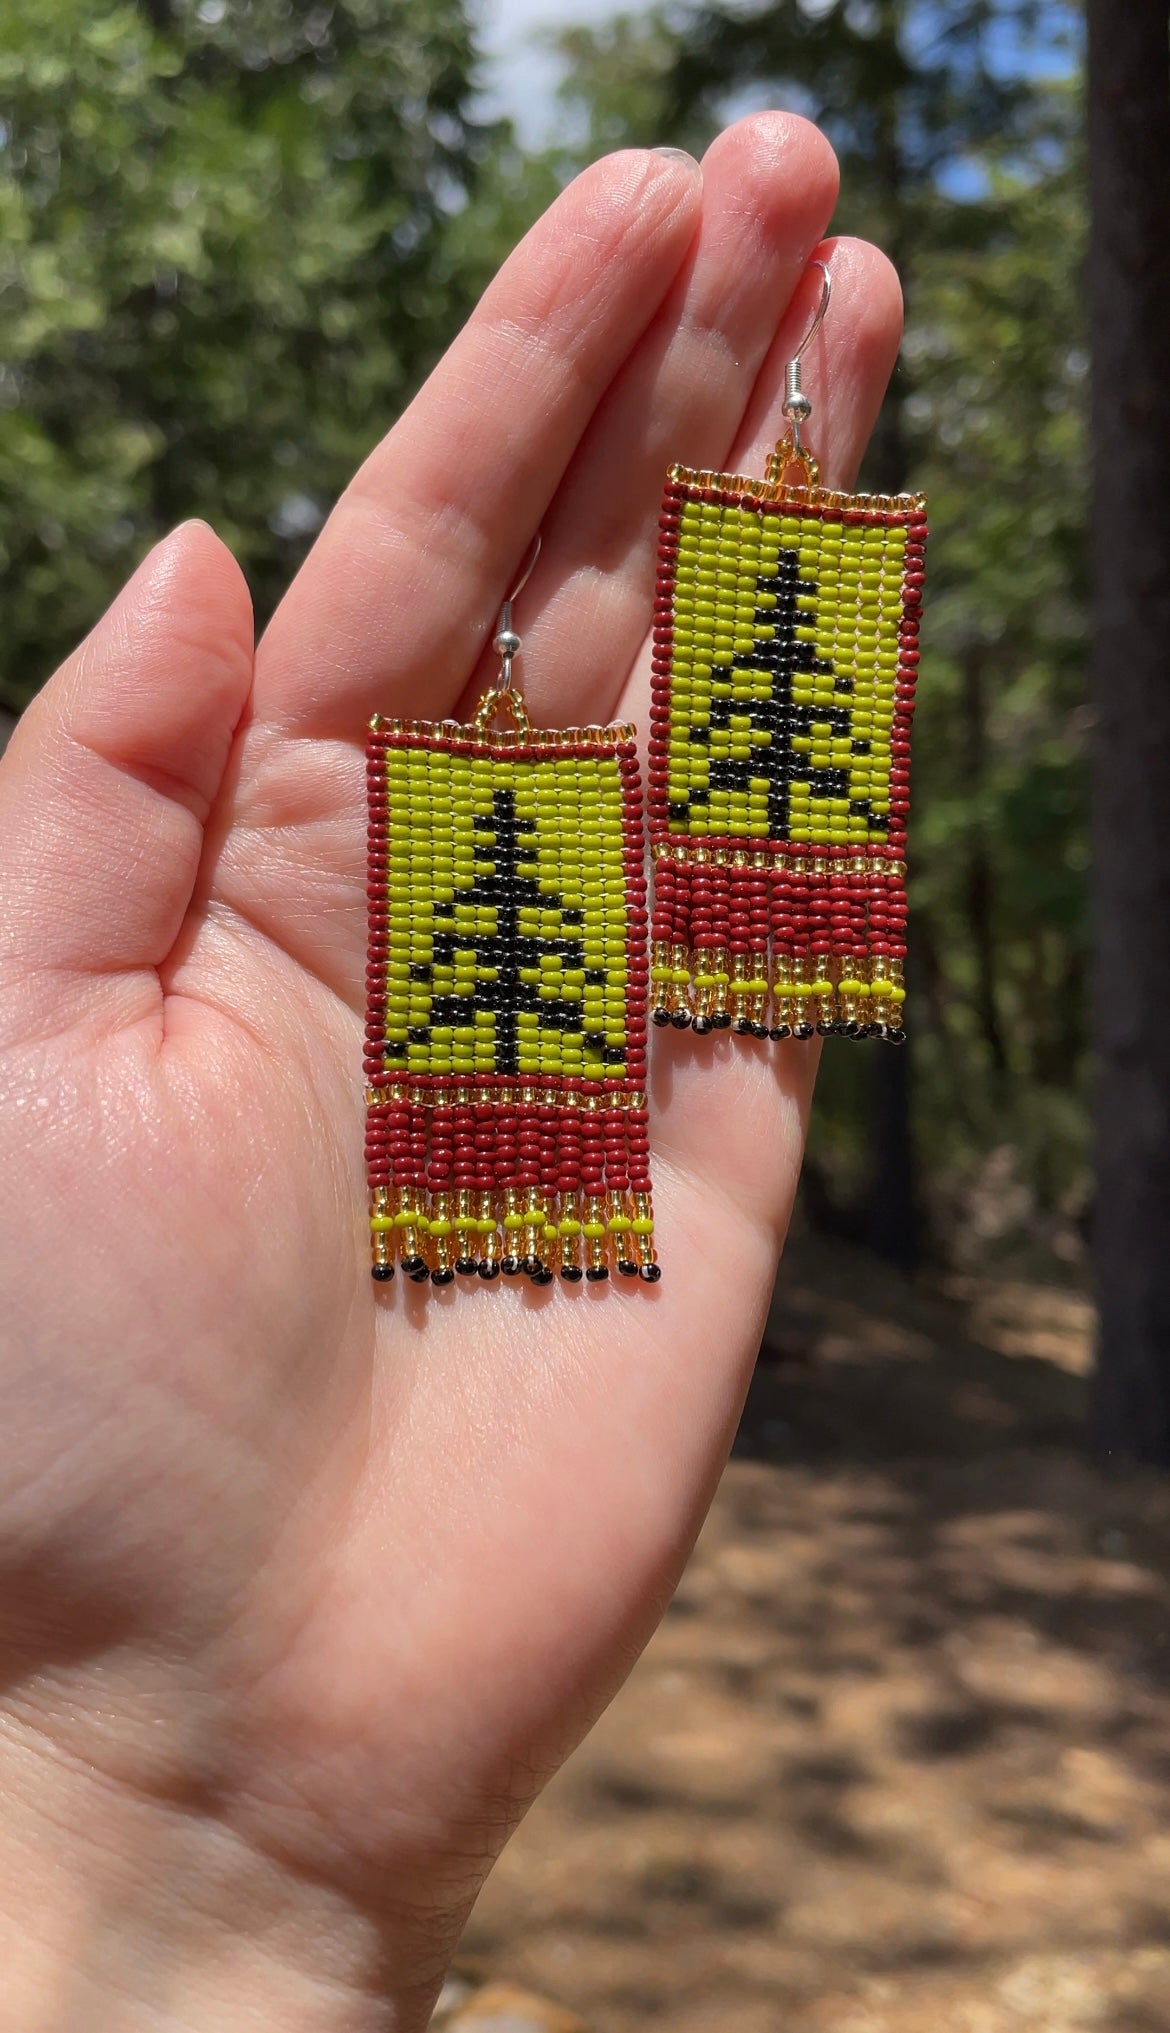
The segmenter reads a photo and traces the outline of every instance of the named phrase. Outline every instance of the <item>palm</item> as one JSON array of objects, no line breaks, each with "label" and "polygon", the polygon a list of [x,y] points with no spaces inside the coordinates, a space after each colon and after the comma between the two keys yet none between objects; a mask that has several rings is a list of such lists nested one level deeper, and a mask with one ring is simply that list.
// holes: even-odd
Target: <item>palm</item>
[{"label": "palm", "polygon": [[[207,531],[184,531],[34,709],[5,769],[3,815],[21,854],[3,1032],[14,1160],[4,1226],[34,1378],[13,1357],[7,1438],[14,1573],[53,1574],[66,1613],[83,1604],[80,1676],[100,1657],[170,1721],[168,1784],[188,1771],[195,1712],[199,1767],[244,1844],[364,1908],[441,1913],[435,1963],[507,1828],[625,1671],[670,1590],[726,1450],[758,1334],[798,1167],[812,1060],[656,1039],[651,1094],[661,1285],[653,1291],[404,1290],[376,1303],[364,1270],[360,1047],[364,936],[362,727],[373,709],[443,716],[466,704],[499,599],[537,523],[545,548],[524,602],[526,697],[538,723],[644,715],[657,489],[668,458],[758,466],[776,430],[782,363],[809,309],[806,289],[776,330],[833,204],[832,158],[809,128],[769,118],[741,123],[711,150],[702,197],[677,161],[625,157],[582,178],[520,251],[428,389],[345,498],[255,656],[239,574]],[[836,288],[816,435],[838,479],[854,466],[896,345],[896,293],[873,251],[844,243],[833,256]],[[74,1722],[88,1757],[134,1790],[159,1783],[137,1738],[111,1737],[81,1698]],[[31,1608],[15,1641],[36,1669],[40,1627]]]}]

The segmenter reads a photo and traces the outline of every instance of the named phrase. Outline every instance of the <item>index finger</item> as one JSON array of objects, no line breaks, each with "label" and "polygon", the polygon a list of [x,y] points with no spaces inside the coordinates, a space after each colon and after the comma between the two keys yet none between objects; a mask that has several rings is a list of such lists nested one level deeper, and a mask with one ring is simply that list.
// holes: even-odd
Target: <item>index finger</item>
[{"label": "index finger", "polygon": [[439,718],[454,705],[478,652],[509,572],[522,556],[599,400],[653,316],[687,253],[700,208],[701,172],[691,158],[674,151],[626,151],[604,159],[579,175],[531,230],[490,285],[471,319],[406,413],[370,455],[339,502],[267,631],[256,658],[255,719],[297,736],[350,734],[375,711],[415,711]]}]

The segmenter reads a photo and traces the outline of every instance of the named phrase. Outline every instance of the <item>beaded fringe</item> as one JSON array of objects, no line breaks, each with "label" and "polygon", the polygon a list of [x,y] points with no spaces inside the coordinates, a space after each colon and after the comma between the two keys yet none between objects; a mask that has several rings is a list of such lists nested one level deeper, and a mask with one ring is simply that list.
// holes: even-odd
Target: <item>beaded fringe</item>
[{"label": "beaded fringe", "polygon": [[[436,1106],[399,1091],[368,1096],[367,1146],[374,1276],[389,1280],[397,1268],[415,1281],[448,1284],[458,1275],[486,1279],[524,1274],[536,1284],[549,1284],[557,1273],[567,1282],[606,1280],[611,1272],[652,1283],[660,1277],[653,1242],[646,1108],[641,1097],[610,1106],[610,1098],[558,1096],[543,1102],[533,1090],[494,1099],[485,1090],[467,1090]],[[536,1171],[540,1184],[519,1183]]]},{"label": "beaded fringe", "polygon": [[693,1026],[699,1034],[722,1028],[760,1037],[806,1039],[818,1034],[903,1041],[903,963],[906,910],[904,874],[901,863],[858,856],[842,861],[665,848],[656,861],[651,979],[655,1025]]}]

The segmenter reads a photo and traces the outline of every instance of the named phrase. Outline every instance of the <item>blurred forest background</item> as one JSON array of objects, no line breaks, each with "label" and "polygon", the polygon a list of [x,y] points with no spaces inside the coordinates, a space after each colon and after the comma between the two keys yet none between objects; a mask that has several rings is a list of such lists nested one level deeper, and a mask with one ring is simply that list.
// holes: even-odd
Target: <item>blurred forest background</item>
[{"label": "blurred forest background", "polygon": [[[735,1452],[675,1602],[628,1685],[510,1843],[475,1912],[441,2011],[449,2033],[775,2033],[1165,2033],[1170,2001],[1170,1484],[1140,1468],[1103,1473],[1084,1449],[1095,1317],[1080,1287],[1093,1204],[1088,1053],[1090,761],[1097,781],[1098,1152],[1106,1237],[1101,1376],[1121,1379],[1097,1446],[1170,1463],[1167,1074],[1170,553],[1170,400],[1158,401],[1170,307],[1170,124],[1165,0],[1089,0],[1093,113],[1086,131],[1081,9],[1048,0],[675,0],[574,26],[574,0],[548,0],[564,83],[547,146],[490,112],[482,20],[461,0],[12,0],[0,10],[0,708],[18,712],[157,536],[189,513],[206,515],[242,559],[264,621],[353,468],[407,400],[529,220],[586,159],[625,142],[702,144],[725,119],[766,104],[797,108],[823,123],[843,163],[838,229],[871,235],[896,259],[907,297],[906,343],[863,478],[878,489],[924,488],[933,525],[913,782],[911,1045],[826,1048],[802,1200]],[[1090,689],[1088,397],[1097,384],[1097,690]],[[1089,377],[1084,275],[1091,182],[1095,377]]]},{"label": "blurred forest background", "polygon": [[1017,0],[813,0],[641,7],[606,24],[550,30],[565,65],[556,146],[524,150],[508,122],[485,116],[475,9],[455,0],[17,0],[0,14],[0,703],[17,710],[93,619],[149,543],[185,514],[206,515],[242,559],[264,619],[349,473],[408,398],[526,223],[584,160],[628,142],[702,144],[727,117],[762,104],[791,105],[824,124],[844,169],[837,229],[870,235],[895,258],[907,292],[906,347],[863,477],[880,489],[924,488],[931,500],[930,596],[914,777],[912,1046],[905,1054],[827,1050],[804,1200],[815,1224],[911,1262],[922,1253],[1077,1270],[1089,1200],[1086,1085],[1085,341],[1080,287],[1085,231],[1078,10]]}]

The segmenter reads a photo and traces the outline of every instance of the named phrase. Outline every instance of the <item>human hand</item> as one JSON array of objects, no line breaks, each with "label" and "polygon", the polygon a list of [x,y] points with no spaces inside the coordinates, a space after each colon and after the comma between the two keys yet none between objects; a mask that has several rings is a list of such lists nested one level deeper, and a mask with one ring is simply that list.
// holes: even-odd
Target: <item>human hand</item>
[{"label": "human hand", "polygon": [[[650,1290],[372,1289],[367,1269],[360,1071],[364,958],[364,724],[374,710],[438,717],[466,709],[487,674],[498,603],[539,525],[544,549],[523,601],[524,693],[538,725],[647,717],[649,619],[661,478],[669,461],[758,471],[779,430],[784,365],[815,307],[819,276],[800,284],[835,203],[836,167],[826,142],[801,120],[769,113],[737,123],[696,167],[670,152],[616,155],[582,175],[526,238],[418,399],[353,480],[256,652],[241,572],[206,526],[186,525],[159,547],[25,717],[0,768],[0,1114],[5,1322],[0,1431],[0,1773],[6,1805],[0,1888],[7,2027],[420,2029],[477,1887],[525,1806],[619,1685],[666,1603],[723,1464],[751,1369],[798,1170],[814,1055],[655,1034],[650,1091],[660,1285]],[[897,349],[900,299],[890,267],[872,247],[832,243],[833,312],[808,359],[818,454],[832,484],[851,480]]]}]

